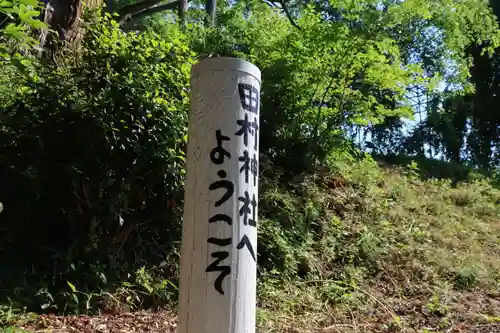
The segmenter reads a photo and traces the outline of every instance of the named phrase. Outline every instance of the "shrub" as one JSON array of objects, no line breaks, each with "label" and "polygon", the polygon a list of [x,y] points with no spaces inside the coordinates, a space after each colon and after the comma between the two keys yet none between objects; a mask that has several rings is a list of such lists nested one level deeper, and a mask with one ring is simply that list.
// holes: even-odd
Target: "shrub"
[{"label": "shrub", "polygon": [[[27,79],[14,101],[7,103],[2,112],[0,140],[0,199],[5,209],[0,216],[0,224],[3,230],[0,234],[0,256],[5,259],[0,267],[0,279],[7,290],[19,290],[18,301],[37,307],[56,308],[62,300],[52,293],[58,290],[70,291],[67,280],[82,292],[107,288],[118,279],[125,280],[140,267],[160,262],[180,231],[180,221],[174,212],[181,203],[184,169],[184,147],[186,138],[187,88],[192,55],[188,47],[180,40],[165,41],[151,31],[124,34],[110,16],[98,16],[97,20],[88,25],[83,49],[77,53],[65,50],[55,63],[40,67],[35,75]],[[31,297],[38,289],[37,300]]]}]

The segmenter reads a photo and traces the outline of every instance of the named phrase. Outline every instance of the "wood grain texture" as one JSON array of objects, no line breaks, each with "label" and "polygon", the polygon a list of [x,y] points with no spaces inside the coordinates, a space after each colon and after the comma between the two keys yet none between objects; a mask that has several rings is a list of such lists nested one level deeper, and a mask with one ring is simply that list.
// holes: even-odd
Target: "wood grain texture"
[{"label": "wood grain texture", "polygon": [[[258,198],[258,169],[252,168],[257,177],[249,170],[247,179],[245,170],[239,171],[245,164],[245,150],[254,163],[254,167],[258,168],[258,134],[260,79],[260,70],[248,62],[232,58],[209,58],[193,66],[191,78],[191,112],[189,117],[187,159],[187,171],[181,256],[179,319],[178,333],[255,333],[257,229],[257,203],[245,199]],[[230,139],[222,141],[222,146],[231,157],[224,156],[223,163],[217,164],[212,161],[211,152],[217,145],[216,131]],[[234,192],[226,201],[216,206],[226,192],[224,188],[209,190],[210,186],[227,180],[233,184]],[[253,112],[245,109],[240,96],[251,91],[253,86],[254,90],[254,104]],[[245,115],[252,124],[253,133],[248,133],[247,147],[240,131]],[[222,279],[224,269],[231,271]],[[243,102],[247,103],[251,99],[243,97]],[[245,200],[248,205],[249,210],[245,210]],[[209,267],[220,269],[212,272]],[[217,265],[217,255],[221,260]],[[213,223],[208,221],[215,216]]]}]

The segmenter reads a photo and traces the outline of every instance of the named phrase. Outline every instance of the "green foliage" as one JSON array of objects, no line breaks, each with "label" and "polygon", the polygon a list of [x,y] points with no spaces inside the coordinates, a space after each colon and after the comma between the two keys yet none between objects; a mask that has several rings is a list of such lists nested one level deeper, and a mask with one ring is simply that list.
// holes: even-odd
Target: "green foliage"
[{"label": "green foliage", "polygon": [[7,327],[2,330],[3,333],[27,333],[28,331],[18,328],[11,326],[9,327]]},{"label": "green foliage", "polygon": [[440,316],[444,316],[448,312],[449,308],[445,305],[441,303],[439,297],[435,295],[431,299],[429,303],[427,303],[426,307],[432,314]]},{"label": "green foliage", "polygon": [[[499,205],[493,208],[499,197],[500,192],[485,181],[478,181],[453,188],[450,181],[433,179],[423,181],[413,175],[416,171],[416,163],[410,164],[408,169],[396,170],[389,168],[380,169],[373,161],[367,160],[359,163],[336,163],[341,175],[335,176],[320,174],[316,183],[310,179],[290,190],[267,187],[263,197],[265,224],[270,225],[273,217],[283,225],[283,229],[263,226],[259,233],[259,240],[274,238],[274,242],[263,241],[259,246],[260,258],[259,267],[272,267],[260,276],[259,294],[263,309],[260,314],[263,328],[271,329],[268,325],[290,328],[286,318],[293,318],[293,324],[312,329],[329,318],[329,303],[335,311],[334,323],[344,320],[351,323],[353,313],[362,317],[383,311],[382,321],[399,332],[406,324],[406,320],[414,320],[404,312],[395,314],[392,309],[412,308],[421,301],[423,313],[440,318],[439,327],[449,329],[452,316],[460,316],[461,301],[451,302],[458,296],[454,290],[497,289],[496,273],[500,258],[497,243]],[[274,269],[264,258],[269,258],[269,252],[290,258],[282,268],[282,262]],[[459,193],[470,193],[474,198],[457,205],[450,205],[447,200]],[[314,215],[319,228],[307,223],[307,202],[312,202],[319,215]],[[307,274],[300,274],[300,258],[306,258]],[[293,226],[287,223],[289,217],[293,217]],[[279,314],[268,318],[272,312]]]},{"label": "green foliage", "polygon": [[476,267],[472,266],[468,266],[463,268],[456,272],[456,274],[454,280],[455,285],[457,289],[462,290],[466,290],[471,289],[477,285],[479,281],[478,280],[478,272]]},{"label": "green foliage", "polygon": [[[289,4],[298,28],[277,8],[255,1],[220,5],[217,26],[205,28],[201,9],[190,10],[186,27],[179,26],[172,17],[158,14],[122,30],[109,13],[84,17],[85,38],[78,49],[60,48],[53,59],[36,60],[26,55],[36,42],[24,27],[41,28],[34,1],[1,1],[0,13],[15,14],[16,22],[1,29],[0,60],[7,64],[0,69],[0,227],[0,293],[0,324],[10,323],[21,311],[87,313],[99,310],[113,313],[172,304],[178,299],[178,247],[180,239],[190,67],[196,57],[235,56],[250,60],[262,70],[260,146],[261,166],[258,249],[260,325],[300,325],[315,329],[333,317],[351,320],[353,311],[383,317],[384,330],[401,331],[409,321],[388,303],[400,304],[414,297],[431,315],[444,317],[438,326],[444,326],[452,308],[444,299],[451,284],[455,292],[498,288],[499,253],[497,237],[500,195],[498,188],[498,119],[485,112],[495,99],[482,106],[477,102],[495,93],[496,55],[500,32],[490,8],[483,1],[364,1],[294,2]],[[414,95],[427,98],[427,117],[408,135],[404,133],[405,121],[415,115]],[[361,152],[355,138],[370,132],[371,155]],[[443,155],[441,160],[425,157],[429,152]],[[454,87],[441,91],[442,82]]]},{"label": "green foliage", "polygon": [[[387,115],[409,115],[407,107],[398,104],[389,109],[372,95],[372,90],[391,91],[393,102],[402,99],[407,85],[414,81],[413,72],[415,68],[404,68],[400,61],[399,50],[393,40],[382,33],[369,33],[350,28],[348,22],[324,22],[317,13],[307,10],[298,22],[301,27],[300,31],[290,26],[287,20],[265,5],[257,3],[253,5],[249,14],[245,16],[239,5],[224,10],[219,14],[220,27],[209,30],[194,42],[194,49],[207,54],[236,56],[245,58],[256,64],[263,71],[261,123],[262,150],[267,153],[280,165],[288,167],[294,165],[300,170],[311,166],[314,159],[324,160],[342,141],[345,126],[380,122]],[[366,90],[363,85],[371,87]]]},{"label": "green foliage", "polygon": [[[152,31],[125,34],[119,30],[116,23],[107,16],[89,25],[82,53],[69,54],[57,65],[41,66],[35,77],[27,79],[14,101],[6,105],[2,113],[0,197],[5,209],[0,217],[5,231],[1,233],[2,258],[10,258],[2,262],[1,275],[4,289],[20,288],[18,299],[30,297],[29,305],[65,312],[64,304],[70,304],[72,311],[89,309],[92,293],[127,279],[129,273],[145,263],[162,262],[166,248],[172,248],[180,230],[180,222],[173,202],[182,203],[185,134],[188,101],[186,88],[193,55],[182,41],[164,41]],[[34,262],[29,274],[9,269],[24,261]],[[62,288],[67,290],[62,294],[52,293]],[[59,237],[54,238],[55,229]]]},{"label": "green foliage", "polygon": [[32,28],[38,29],[47,27],[44,23],[36,19],[40,14],[40,8],[38,0],[3,0],[0,4],[0,64],[12,60],[20,60],[20,54],[10,50],[14,41],[17,51],[29,50],[37,44],[36,39],[29,35],[28,30]]},{"label": "green foliage", "polygon": [[31,54],[36,49],[38,42],[30,32],[36,29],[46,28],[45,24],[37,19],[40,14],[40,8],[37,0],[3,0],[0,4],[0,107],[7,101],[11,102],[17,90],[22,88],[17,83],[15,79],[20,76],[36,76],[33,68],[34,64]]}]

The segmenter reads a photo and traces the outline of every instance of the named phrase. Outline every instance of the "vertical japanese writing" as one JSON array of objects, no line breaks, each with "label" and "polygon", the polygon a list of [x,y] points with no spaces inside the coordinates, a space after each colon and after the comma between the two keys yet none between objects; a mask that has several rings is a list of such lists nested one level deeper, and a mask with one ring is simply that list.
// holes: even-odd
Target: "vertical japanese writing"
[{"label": "vertical japanese writing", "polygon": [[[220,251],[211,252],[211,256],[214,260],[205,270],[207,273],[212,272],[218,272],[219,274],[214,282],[214,289],[222,295],[225,295],[222,286],[224,280],[231,272],[231,265],[224,265],[222,262],[229,257],[229,250],[222,250]],[[215,202],[214,206],[219,207],[222,205],[232,197],[234,193],[234,185],[232,181],[225,179],[227,176],[227,172],[222,168],[217,171],[217,177],[220,178],[209,185],[209,190],[214,191],[222,189],[223,192],[219,199]],[[216,140],[216,146],[210,151],[210,160],[216,165],[222,165],[226,158],[230,158],[231,156],[230,152],[223,147],[223,142],[231,140],[228,136],[224,136],[220,130],[216,130],[215,134]],[[232,245],[232,238],[216,238],[212,237],[207,239],[207,242],[222,248],[226,248]],[[224,222],[230,226],[232,225],[232,218],[226,214],[218,213],[209,218],[209,223]]]},{"label": "vertical japanese writing", "polygon": [[[259,127],[258,123],[259,97],[259,92],[257,88],[249,84],[243,83],[239,83],[238,88],[241,106],[245,112],[243,118],[236,121],[237,129],[235,135],[242,138],[244,148],[242,153],[238,158],[240,165],[239,173],[244,175],[244,182],[246,186],[242,187],[244,190],[241,196],[238,197],[239,207],[238,211],[244,226],[253,228],[257,228],[257,217],[256,215],[258,202],[254,190],[257,186],[258,168],[258,135]],[[245,231],[236,246],[237,250],[246,249],[256,263],[256,255],[253,244]]]},{"label": "vertical japanese writing", "polygon": [[[247,228],[257,228],[257,208],[258,204],[256,192],[258,181],[258,142],[259,124],[258,120],[259,108],[259,90],[252,85],[241,82],[238,86],[238,95],[243,114],[235,123],[234,135],[242,140],[241,144],[233,145],[244,149],[227,150],[231,138],[219,128],[215,132],[215,144],[210,153],[210,160],[216,167],[216,178],[209,186],[209,191],[215,191],[216,197],[213,206],[218,209],[222,208],[224,204],[237,204],[236,215],[218,212],[209,217],[208,224],[219,223],[229,227],[233,227],[233,218],[242,223],[238,227],[243,231],[233,243],[233,237],[208,237],[207,243],[216,248],[210,254],[211,260],[205,270],[208,273],[217,273],[214,283],[214,288],[219,294],[224,295],[223,285],[224,281],[231,273],[231,260],[228,260],[230,256],[231,246],[236,246],[235,251],[244,251],[256,262],[256,248],[252,241],[251,234]],[[234,157],[239,167],[236,171],[240,176],[242,181],[236,185],[229,179],[225,162],[230,160]],[[232,199],[234,195],[239,200]],[[231,156],[236,153],[240,156]]]},{"label": "vertical japanese writing", "polygon": [[256,117],[255,118],[254,116],[252,121],[249,120],[248,115],[246,112],[243,120],[237,120],[237,124],[241,127],[240,128],[235,134],[239,136],[243,136],[244,143],[245,147],[248,147],[248,136],[250,135],[254,137],[254,149],[257,150],[258,132],[258,125]]},{"label": "vertical japanese writing", "polygon": [[258,89],[250,84],[242,83],[238,83],[238,89],[241,105],[244,110],[251,112],[255,114],[258,114],[259,107],[260,101],[259,93]]}]

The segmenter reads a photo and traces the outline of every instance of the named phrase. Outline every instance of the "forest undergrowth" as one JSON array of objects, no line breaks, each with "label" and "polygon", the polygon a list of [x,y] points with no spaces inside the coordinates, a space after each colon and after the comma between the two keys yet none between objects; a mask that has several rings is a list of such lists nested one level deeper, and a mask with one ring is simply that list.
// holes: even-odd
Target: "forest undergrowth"
[{"label": "forest undergrowth", "polygon": [[[451,180],[434,178],[428,181],[416,162],[405,166],[397,166],[382,162],[382,168],[371,157],[359,162],[335,163],[335,168],[285,181],[279,175],[262,177],[261,186],[259,239],[258,324],[259,332],[312,332],[320,329],[330,332],[494,332],[500,319],[500,191],[485,178],[479,176],[452,187]],[[125,282],[113,292],[103,292],[93,296],[106,300],[108,308],[98,307],[96,314],[116,316],[115,323],[123,319],[123,315],[134,313],[129,301],[141,293],[160,301],[168,291],[175,300],[176,287],[166,285],[160,273],[155,275],[156,267],[139,270],[134,282]],[[2,320],[18,327],[51,327],[58,317],[29,317],[3,305]],[[68,284],[68,292],[83,302],[87,301],[74,285]],[[175,321],[175,301],[166,306],[169,311],[168,322]],[[81,319],[76,318],[65,322],[69,328]],[[159,318],[154,310],[149,317]]]},{"label": "forest undergrowth", "polygon": [[185,1],[124,0],[63,1],[0,0],[0,324],[8,333],[21,328],[43,332],[174,332],[177,303],[191,70],[193,64],[208,57],[236,57],[249,61],[261,70],[258,135],[260,171],[258,248],[258,330],[263,333],[325,332],[492,333],[500,330],[500,152],[500,75],[500,8],[495,1],[404,0],[252,1],[219,2],[194,0],[184,9]]}]

